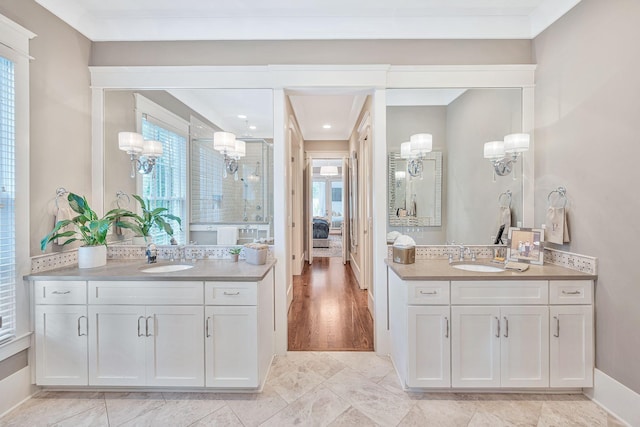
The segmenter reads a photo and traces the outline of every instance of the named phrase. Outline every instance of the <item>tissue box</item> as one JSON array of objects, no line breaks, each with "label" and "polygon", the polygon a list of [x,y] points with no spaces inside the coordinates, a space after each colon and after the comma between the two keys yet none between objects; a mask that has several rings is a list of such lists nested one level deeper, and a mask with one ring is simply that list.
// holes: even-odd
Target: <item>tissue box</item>
[{"label": "tissue box", "polygon": [[397,247],[393,246],[393,260],[395,263],[406,264],[410,264],[415,263],[415,247]]},{"label": "tissue box", "polygon": [[244,246],[245,261],[250,264],[258,265],[262,265],[266,263],[267,256],[268,250],[268,246],[263,244],[249,244]]}]

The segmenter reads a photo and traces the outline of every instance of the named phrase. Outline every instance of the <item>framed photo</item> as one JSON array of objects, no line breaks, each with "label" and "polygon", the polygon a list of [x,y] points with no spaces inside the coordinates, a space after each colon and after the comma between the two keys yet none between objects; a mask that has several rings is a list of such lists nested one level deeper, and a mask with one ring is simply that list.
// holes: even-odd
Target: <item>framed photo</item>
[{"label": "framed photo", "polygon": [[544,257],[543,245],[544,239],[544,229],[520,228],[510,228],[508,233],[507,260],[542,265]]}]

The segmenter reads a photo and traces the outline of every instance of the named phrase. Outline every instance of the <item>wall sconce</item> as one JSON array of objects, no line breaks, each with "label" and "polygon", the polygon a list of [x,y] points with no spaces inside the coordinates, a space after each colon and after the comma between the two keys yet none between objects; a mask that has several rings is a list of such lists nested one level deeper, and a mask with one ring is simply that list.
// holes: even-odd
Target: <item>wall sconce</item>
[{"label": "wall sconce", "polygon": [[118,139],[119,149],[126,152],[130,155],[131,167],[131,172],[130,177],[134,179],[136,171],[141,174],[145,175],[152,172],[156,163],[156,159],[163,155],[163,148],[160,141],[145,140],[141,134],[133,132],[119,132]]},{"label": "wall sconce", "polygon": [[337,166],[321,166],[320,171],[320,175],[328,177],[337,176],[339,175],[338,168]]},{"label": "wall sconce", "polygon": [[[517,133],[506,135],[503,141],[492,141],[484,144],[484,158],[489,159],[494,167],[494,183],[496,174],[500,176],[505,176],[512,172],[515,163],[522,152],[528,151],[530,142],[530,134]],[[515,181],[516,177],[514,172],[513,178]]]},{"label": "wall sconce", "polygon": [[238,160],[246,155],[246,141],[238,140],[234,134],[229,132],[214,132],[213,148],[218,151],[221,152],[224,158],[225,166],[223,175],[226,179],[229,173],[233,174],[236,181],[238,180]]},{"label": "wall sconce", "polygon": [[408,159],[407,171],[411,177],[422,176],[423,168],[423,159],[426,154],[432,151],[432,134],[421,133],[419,134],[415,134],[410,137],[410,141],[401,144],[401,158]]}]

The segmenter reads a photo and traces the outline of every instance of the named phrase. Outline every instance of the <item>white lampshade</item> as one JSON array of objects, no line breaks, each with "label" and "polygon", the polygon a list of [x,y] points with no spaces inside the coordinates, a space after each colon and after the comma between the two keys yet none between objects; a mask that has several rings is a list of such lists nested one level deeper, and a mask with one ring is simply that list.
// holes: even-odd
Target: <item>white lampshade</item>
[{"label": "white lampshade", "polygon": [[143,151],[144,139],[142,135],[138,133],[132,132],[118,132],[118,139],[119,149],[125,151],[129,153],[139,153]]},{"label": "white lampshade", "polygon": [[234,148],[228,152],[228,155],[234,157],[241,158],[239,157],[244,157],[246,154],[246,145],[245,141],[236,139]]},{"label": "white lampshade", "polygon": [[406,178],[406,172],[404,171],[396,171],[395,173],[395,177],[396,181],[402,180]]},{"label": "white lampshade", "polygon": [[504,141],[492,141],[484,144],[484,158],[489,159],[499,159],[504,158],[505,154],[505,145]]},{"label": "white lampshade", "polygon": [[420,155],[425,154],[432,151],[432,135],[427,133],[413,134],[410,139],[410,147],[411,155]]},{"label": "white lampshade", "polygon": [[504,148],[505,152],[510,153],[518,153],[528,151],[529,147],[530,139],[530,135],[522,133],[517,133],[505,136],[504,141]]},{"label": "white lampshade", "polygon": [[215,150],[228,153],[234,150],[236,145],[235,141],[235,134],[228,132],[215,132],[214,137],[213,146]]},{"label": "white lampshade", "polygon": [[401,145],[401,152],[400,154],[401,158],[405,159],[411,157],[411,143],[409,142],[403,142]]},{"label": "white lampshade", "polygon": [[336,166],[321,166],[320,171],[320,175],[323,176],[338,176],[338,167]]},{"label": "white lampshade", "polygon": [[156,158],[162,156],[163,152],[163,147],[161,142],[157,141],[149,140],[144,141],[143,149],[141,155],[147,157],[151,157]]}]

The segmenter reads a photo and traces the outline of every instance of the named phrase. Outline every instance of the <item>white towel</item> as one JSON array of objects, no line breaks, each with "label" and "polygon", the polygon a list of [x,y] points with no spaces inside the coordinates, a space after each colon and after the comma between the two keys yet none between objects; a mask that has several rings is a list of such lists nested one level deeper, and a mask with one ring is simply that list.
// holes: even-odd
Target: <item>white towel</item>
[{"label": "white towel", "polygon": [[509,206],[500,206],[499,210],[498,219],[496,230],[503,224],[505,225],[503,236],[508,236],[508,232],[511,225],[511,210]]},{"label": "white towel", "polygon": [[546,218],[546,224],[545,235],[546,241],[557,244],[570,243],[570,238],[568,229],[567,212],[565,208],[548,207]]},{"label": "white towel", "polygon": [[238,227],[217,227],[217,245],[236,245],[238,238]]},{"label": "white towel", "polygon": [[[76,213],[66,203],[63,205],[58,207],[55,214],[55,225],[60,221],[73,219]],[[64,238],[59,238],[54,241],[55,244],[61,245],[69,239],[69,237],[62,237]],[[60,233],[73,230],[75,228],[71,225],[62,228],[58,231]]]}]

